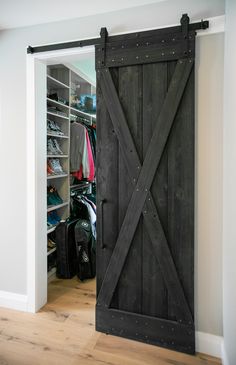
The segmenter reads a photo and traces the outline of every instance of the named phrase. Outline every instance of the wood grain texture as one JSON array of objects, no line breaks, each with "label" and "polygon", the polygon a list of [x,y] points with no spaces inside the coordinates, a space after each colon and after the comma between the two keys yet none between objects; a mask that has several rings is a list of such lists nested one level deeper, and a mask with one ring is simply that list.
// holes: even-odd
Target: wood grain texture
[{"label": "wood grain texture", "polygon": [[[144,159],[154,131],[167,91],[167,62],[145,65],[143,67],[143,159]],[[145,243],[143,246],[143,255],[146,259],[143,264],[143,314],[147,314],[161,318],[168,318],[168,303],[167,288],[164,281],[160,266],[157,259],[153,254],[152,244],[146,226],[144,228],[143,239]],[[158,168],[154,178],[151,189],[151,193],[157,209],[162,227],[166,235],[167,229],[167,157],[165,149]],[[152,300],[148,299],[152,296]],[[151,209],[148,207],[148,211]]]},{"label": "wood grain texture", "polygon": [[[99,188],[96,195],[97,197],[97,245],[98,249],[102,244],[106,249],[97,250],[97,267],[100,267],[97,271],[97,292],[99,292],[103,277],[104,277],[109,261],[115,245],[119,229],[118,222],[118,173],[119,151],[117,138],[113,130],[111,121],[107,110],[103,107],[104,103],[104,99],[100,89],[99,73],[97,73],[98,80],[97,81],[97,118],[103,122],[97,124],[97,141],[96,148],[97,152],[96,165],[96,177]],[[101,207],[100,202],[105,198],[103,209],[103,217],[101,214]],[[116,85],[117,74],[113,69],[113,80]],[[110,227],[112,224],[112,230],[104,229],[104,225]],[[101,223],[103,223],[103,229],[101,229]]]},{"label": "wood grain texture", "polygon": [[[128,255],[125,262],[116,290],[118,297],[118,304],[116,308],[123,310],[127,310],[136,313],[142,313],[142,257],[140,253],[142,250],[142,224],[140,222],[134,235]],[[124,67],[119,69],[119,79],[118,88],[119,98],[126,116],[127,124],[135,143],[138,155],[142,155],[142,66],[135,66],[133,67]],[[122,153],[122,148],[119,143],[120,152],[119,153],[119,227],[121,228],[132,193],[134,188],[125,156]],[[129,86],[127,89],[127,83]]]},{"label": "wood grain texture", "polygon": [[[160,162],[162,155],[176,111],[190,73],[193,64],[191,60],[181,60],[177,65],[166,96],[149,146],[144,161],[136,186],[132,194],[120,232],[98,296],[98,305],[104,305],[108,307],[110,303],[117,284],[137,226],[140,216],[157,168]],[[144,216],[149,228],[149,233],[153,243],[153,247],[157,256],[161,258],[160,262],[164,261],[171,270],[162,270],[162,274],[166,279],[166,283],[169,284],[169,288],[174,295],[176,309],[181,313],[178,318],[181,323],[184,319],[187,323],[192,323],[192,317],[182,291],[181,285],[179,284],[177,275],[166,245],[163,230],[159,229],[157,234],[156,224],[160,226],[158,215],[155,212],[155,206],[153,203],[151,208]],[[123,111],[118,100],[110,77],[109,70],[105,70],[101,81],[104,81],[102,91],[108,109],[113,122],[119,115],[124,121],[123,126],[126,124]],[[123,152],[128,162],[128,166],[135,165],[134,162],[139,160],[136,150],[132,143],[127,142],[132,140],[130,133],[125,133],[125,129],[116,129],[120,144],[124,144]],[[162,256],[159,255],[160,249],[160,241],[165,249]],[[118,119],[118,125],[122,123]],[[145,205],[144,211],[148,210]],[[169,283],[174,282],[174,285]]]},{"label": "wood grain texture", "polygon": [[7,365],[125,365],[208,365],[221,365],[221,360],[200,354],[193,356],[179,353],[158,347],[95,332],[94,326],[95,302],[95,279],[81,284],[77,279],[63,280],[56,279],[49,286],[48,304],[37,314],[31,314],[0,308],[0,365]]}]

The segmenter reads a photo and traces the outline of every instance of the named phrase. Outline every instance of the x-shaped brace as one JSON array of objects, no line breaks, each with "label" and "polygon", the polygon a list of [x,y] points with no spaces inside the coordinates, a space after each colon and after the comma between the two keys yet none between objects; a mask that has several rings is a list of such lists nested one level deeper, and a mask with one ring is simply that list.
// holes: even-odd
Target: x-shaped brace
[{"label": "x-shaped brace", "polygon": [[185,297],[167,241],[156,208],[152,195],[150,190],[155,173],[158,167],[179,105],[193,65],[193,59],[184,59],[178,61],[167,93],[148,149],[142,166],[132,137],[109,70],[108,68],[100,70],[101,74],[101,90],[116,134],[121,148],[122,154],[132,181],[134,188],[121,229],[106,272],[98,297],[97,304],[109,308],[112,298],[120,276],[136,229],[141,215],[143,214],[145,224],[152,243],[155,256],[158,262],[167,288],[172,298],[176,311],[176,316],[178,321],[183,323],[192,324],[193,320],[192,315]]}]

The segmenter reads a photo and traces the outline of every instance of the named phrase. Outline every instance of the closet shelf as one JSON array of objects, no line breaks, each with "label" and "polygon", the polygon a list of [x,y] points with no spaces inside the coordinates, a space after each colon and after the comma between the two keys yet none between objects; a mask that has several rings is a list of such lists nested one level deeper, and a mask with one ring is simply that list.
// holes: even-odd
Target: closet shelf
[{"label": "closet shelf", "polygon": [[48,181],[50,179],[54,179],[66,177],[68,176],[68,174],[64,174],[58,175],[60,174],[56,175],[48,175],[47,177]]},{"label": "closet shelf", "polygon": [[75,112],[79,114],[80,115],[90,117],[96,119],[96,114],[92,114],[85,112],[81,111],[81,110],[71,107],[70,108],[71,115],[75,116],[74,115],[73,112]]},{"label": "closet shelf", "polygon": [[68,205],[70,203],[68,202],[64,202],[64,203],[56,205],[51,206],[47,208],[47,212],[51,212],[51,211],[59,209]]},{"label": "closet shelf", "polygon": [[54,232],[57,226],[56,225],[52,227],[47,230],[47,234],[49,234],[53,232],[53,230]]},{"label": "closet shelf", "polygon": [[68,155],[62,154],[64,155],[59,154],[55,155],[48,154],[47,157],[48,158],[68,158]]},{"label": "closet shelf", "polygon": [[54,116],[59,117],[63,119],[69,120],[69,117],[63,116],[59,114],[48,111],[47,110],[47,114]]},{"label": "closet shelf", "polygon": [[65,84],[60,81],[49,75],[47,75],[48,82],[48,86],[49,85],[58,89],[62,88],[66,88],[69,89],[69,86]]},{"label": "closet shelf", "polygon": [[48,98],[47,99],[47,100],[49,103],[57,105],[64,108],[69,109],[69,106],[67,105],[52,99]]},{"label": "closet shelf", "polygon": [[68,139],[69,137],[64,135],[60,135],[51,133],[47,133],[47,136],[52,137],[59,138]]},{"label": "closet shelf", "polygon": [[54,247],[54,248],[50,250],[47,252],[47,256],[48,256],[54,252],[56,251],[56,247]]},{"label": "closet shelf", "polygon": [[56,272],[56,267],[53,267],[48,273],[48,278],[49,278],[55,274]]}]

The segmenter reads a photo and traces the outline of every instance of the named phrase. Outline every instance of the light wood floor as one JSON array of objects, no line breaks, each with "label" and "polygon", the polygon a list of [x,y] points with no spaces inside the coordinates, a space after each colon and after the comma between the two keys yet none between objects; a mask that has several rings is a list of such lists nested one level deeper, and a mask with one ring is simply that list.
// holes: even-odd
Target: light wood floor
[{"label": "light wood floor", "polygon": [[0,365],[106,365],[217,365],[221,364],[220,360],[199,354],[195,357],[132,341],[95,332],[94,328],[95,280],[85,283],[73,280],[55,280],[49,286],[49,296],[48,304],[37,314],[24,313],[0,308]]}]

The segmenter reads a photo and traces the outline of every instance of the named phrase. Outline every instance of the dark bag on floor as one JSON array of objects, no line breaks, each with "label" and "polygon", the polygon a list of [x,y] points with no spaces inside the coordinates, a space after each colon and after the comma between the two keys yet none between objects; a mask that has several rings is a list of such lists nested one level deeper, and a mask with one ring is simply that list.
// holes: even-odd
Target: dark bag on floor
[{"label": "dark bag on floor", "polygon": [[77,261],[77,257],[75,239],[75,226],[79,219],[68,220],[60,222],[55,231],[55,236],[57,251],[57,277],[65,279],[69,279],[76,275]]},{"label": "dark bag on floor", "polygon": [[87,220],[79,219],[75,227],[75,236],[77,255],[77,274],[78,278],[82,281],[90,278],[94,278],[96,273],[96,256],[95,241],[92,234],[91,223]]}]

